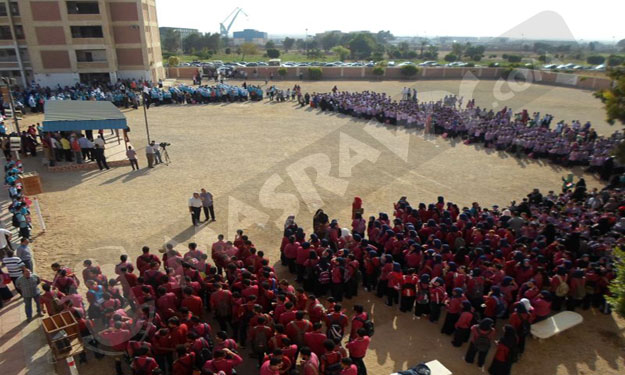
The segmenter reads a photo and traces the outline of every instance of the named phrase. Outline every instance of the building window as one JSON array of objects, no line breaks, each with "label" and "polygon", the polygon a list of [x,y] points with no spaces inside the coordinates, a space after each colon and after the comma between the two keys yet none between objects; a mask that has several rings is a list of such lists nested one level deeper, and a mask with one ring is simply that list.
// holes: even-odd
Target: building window
[{"label": "building window", "polygon": [[71,26],[71,32],[73,38],[103,38],[102,26]]},{"label": "building window", "polygon": [[76,50],[76,58],[78,62],[106,62],[107,60],[106,54],[106,50],[102,49],[96,50]]},{"label": "building window", "polygon": [[17,62],[17,60],[16,53],[14,49],[0,49],[0,62]]},{"label": "building window", "polygon": [[[17,2],[10,2],[9,5],[11,11],[11,15],[14,16],[18,16],[20,15],[19,11],[19,7]],[[0,3],[0,16],[4,16],[3,17],[8,15],[6,8],[5,2],[1,2],[3,3]]]},{"label": "building window", "polygon": [[11,40],[13,39],[11,31],[10,26],[0,26],[0,40]]},{"label": "building window", "polygon": [[67,1],[67,10],[68,14],[99,14],[99,7],[98,2],[94,1]]},{"label": "building window", "polygon": [[15,37],[20,40],[25,39],[24,32],[22,25],[14,25]]}]

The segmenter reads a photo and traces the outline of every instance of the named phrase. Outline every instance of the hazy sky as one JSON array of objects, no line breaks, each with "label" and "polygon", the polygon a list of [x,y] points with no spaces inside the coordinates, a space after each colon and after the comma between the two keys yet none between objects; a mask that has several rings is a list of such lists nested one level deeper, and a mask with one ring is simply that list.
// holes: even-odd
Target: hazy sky
[{"label": "hazy sky", "polygon": [[[305,1],[239,0],[232,1],[204,0],[156,0],[159,25],[164,26],[196,28],[203,32],[219,32],[219,25],[237,6],[243,8],[247,16],[240,14],[229,32],[251,28],[274,34],[291,34],[304,35],[307,27],[309,35],[328,30],[355,31],[362,30],[389,30],[396,36],[498,36],[502,35],[546,38],[553,39],[565,36],[583,41],[598,40],[613,41],[625,38],[625,29],[622,25],[622,18],[625,13],[625,0],[615,0],[578,3],[572,0],[524,0],[513,5],[510,1],[480,0],[463,1],[449,0],[427,0],[423,1],[409,0],[380,1],[366,0],[317,0]],[[542,15],[520,28],[521,24],[545,11]]]}]

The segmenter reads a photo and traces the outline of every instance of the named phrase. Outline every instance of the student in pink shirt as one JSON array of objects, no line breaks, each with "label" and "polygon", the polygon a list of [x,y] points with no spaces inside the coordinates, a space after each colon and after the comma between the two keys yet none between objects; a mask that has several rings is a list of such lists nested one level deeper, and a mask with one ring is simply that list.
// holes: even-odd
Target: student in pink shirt
[{"label": "student in pink shirt", "polygon": [[340,373],[340,375],[356,375],[358,374],[358,370],[356,366],[351,359],[352,358],[343,358],[341,361],[341,365],[342,369]]},{"label": "student in pink shirt", "polygon": [[206,361],[203,367],[205,369],[211,371],[215,373],[222,371],[227,375],[232,375],[234,367],[235,367],[242,363],[243,359],[237,354],[226,348],[215,351],[213,359]]},{"label": "student in pink shirt", "polygon": [[279,370],[282,362],[280,358],[273,357],[268,360],[266,360],[260,368],[260,375],[278,375],[280,374]]}]

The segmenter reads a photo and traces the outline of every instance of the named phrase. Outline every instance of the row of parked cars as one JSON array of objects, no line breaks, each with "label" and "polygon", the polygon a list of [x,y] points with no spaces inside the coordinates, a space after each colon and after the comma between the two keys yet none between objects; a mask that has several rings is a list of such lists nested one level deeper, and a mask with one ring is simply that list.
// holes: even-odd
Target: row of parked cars
[{"label": "row of parked cars", "polygon": [[605,65],[603,64],[598,65],[594,66],[587,66],[570,63],[568,64],[548,64],[543,66],[542,69],[547,70],[580,70],[601,71],[605,71]]}]

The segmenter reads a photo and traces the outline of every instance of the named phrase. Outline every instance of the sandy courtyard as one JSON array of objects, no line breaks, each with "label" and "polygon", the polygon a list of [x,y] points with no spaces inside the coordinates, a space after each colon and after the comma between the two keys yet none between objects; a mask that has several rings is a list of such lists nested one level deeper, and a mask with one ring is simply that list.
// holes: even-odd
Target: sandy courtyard
[{"label": "sandy courtyard", "polygon": [[[27,170],[40,170],[45,192],[39,196],[47,229],[33,244],[40,275],[49,277],[49,264],[58,261],[79,270],[83,259],[91,258],[110,272],[122,252],[137,256],[144,244],[156,250],[169,240],[181,248],[193,240],[206,250],[221,232],[231,239],[237,228],[245,229],[258,248],[277,261],[283,219],[291,213],[310,232],[313,212],[320,207],[347,227],[353,196],[362,196],[366,216],[392,211],[392,203],[404,194],[413,203],[434,201],[439,194],[463,207],[477,201],[484,205],[505,205],[521,198],[536,186],[544,192],[560,189],[560,177],[569,173],[582,173],[504,154],[424,135],[420,132],[392,129],[373,122],[368,123],[339,115],[322,113],[290,103],[261,102],[214,105],[152,107],[148,112],[151,138],[172,143],[168,150],[173,163],[148,170],[143,150],[147,141],[142,111],[127,111],[131,142],[138,150],[141,171],[133,172],[129,166],[110,170],[52,174],[42,170],[39,158],[26,160]],[[589,311],[583,325],[544,342],[531,341],[524,357],[512,368],[515,374],[622,374],[625,367],[624,322]],[[362,292],[356,300],[374,313],[376,332],[366,361],[370,374],[381,375],[421,362],[439,358],[454,374],[479,374],[479,369],[460,360],[467,347],[453,348],[448,337],[439,333],[440,327],[387,307],[378,299]],[[419,90],[419,100],[437,99],[449,92],[475,98],[478,105],[499,110],[505,106],[552,113],[557,120],[590,120],[602,135],[615,130],[605,123],[601,104],[587,91],[536,85],[521,87],[487,81],[425,81],[411,84]],[[215,196],[216,222],[193,229],[187,208],[188,197],[203,186]],[[336,82],[339,89],[384,91],[397,97],[405,82]],[[330,91],[333,82],[302,83],[303,92]],[[601,186],[592,176],[585,176],[590,187]],[[22,126],[39,121],[40,117],[27,117]],[[250,367],[243,367],[239,374],[256,374]],[[292,87],[293,82],[277,83],[281,88]],[[352,301],[344,304],[351,311]]]}]

